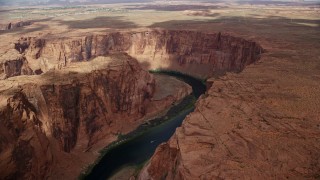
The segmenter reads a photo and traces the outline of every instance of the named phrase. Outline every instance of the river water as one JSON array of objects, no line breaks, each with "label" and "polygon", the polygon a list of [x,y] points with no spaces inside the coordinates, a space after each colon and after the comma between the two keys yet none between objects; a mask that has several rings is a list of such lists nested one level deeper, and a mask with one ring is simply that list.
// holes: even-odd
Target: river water
[{"label": "river water", "polygon": [[186,116],[194,110],[194,106],[195,100],[202,94],[206,92],[206,88],[202,81],[195,79],[195,78],[180,74],[165,72],[160,73],[170,76],[173,76],[187,83],[192,86],[193,91],[192,95],[188,96],[177,105],[173,107],[169,110],[165,116],[156,118],[152,121],[157,122],[163,121],[163,123],[150,128],[142,133],[129,140],[129,141],[114,147],[109,150],[101,159],[98,164],[95,165],[90,173],[86,175],[84,179],[93,180],[104,180],[109,178],[116,172],[122,168],[128,166],[138,166],[147,161],[153,154],[158,145],[169,140],[174,133],[177,127],[181,126],[182,123]]}]

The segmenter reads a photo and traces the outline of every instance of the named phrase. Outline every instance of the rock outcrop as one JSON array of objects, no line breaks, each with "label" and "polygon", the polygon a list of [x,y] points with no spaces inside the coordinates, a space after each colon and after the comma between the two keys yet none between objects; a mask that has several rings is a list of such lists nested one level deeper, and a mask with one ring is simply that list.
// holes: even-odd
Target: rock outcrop
[{"label": "rock outcrop", "polygon": [[0,113],[0,138],[0,174],[1,179],[47,179],[48,166],[52,161],[52,155],[49,146],[49,141],[43,130],[43,123],[37,116],[37,110],[29,101],[25,93],[17,91],[14,95],[7,99],[6,106],[1,106]]},{"label": "rock outcrop", "polygon": [[58,39],[54,38],[48,39],[41,39],[29,37],[20,39],[14,46],[19,52],[24,54],[29,63],[32,70],[35,71],[40,69],[44,72],[53,69],[60,69],[68,65],[72,62],[87,61],[94,57],[107,55],[116,52],[124,52],[131,56],[136,58],[146,69],[158,69],[178,71],[198,77],[207,77],[228,71],[242,71],[245,66],[254,62],[259,59],[260,55],[264,50],[257,43],[228,35],[219,33],[213,34],[209,34],[191,31],[150,30],[141,32],[127,32],[111,33],[103,35],[89,35],[81,38],[63,39]]},{"label": "rock outcrop", "polygon": [[0,24],[0,30],[10,30],[25,26],[28,26],[32,24],[32,22],[30,21],[19,21],[17,22],[11,22],[7,24]]},{"label": "rock outcrop", "polygon": [[147,112],[149,114],[153,117],[158,114],[163,112],[163,110],[167,111],[169,107],[170,107],[174,104],[178,103],[181,100],[188,95],[192,94],[192,87],[189,85],[173,77],[168,76],[166,75],[162,75],[156,74],[154,75],[155,79],[155,91],[154,95],[151,100],[152,100]]},{"label": "rock outcrop", "polygon": [[31,68],[29,68],[26,58],[17,51],[12,49],[0,57],[0,79],[4,79],[15,76],[26,75],[31,75],[35,73]]},{"label": "rock outcrop", "polygon": [[52,71],[40,76],[17,77],[12,84],[4,83],[2,88],[0,113],[1,121],[0,162],[1,178],[45,179],[51,170],[53,161],[57,161],[56,154],[69,153],[75,150],[85,151],[98,141],[109,136],[115,138],[117,133],[130,130],[139,124],[138,120],[144,116],[154,92],[155,84],[153,76],[141,69],[136,60],[124,55],[114,55],[110,58],[99,57],[85,64],[79,63],[60,71]]}]

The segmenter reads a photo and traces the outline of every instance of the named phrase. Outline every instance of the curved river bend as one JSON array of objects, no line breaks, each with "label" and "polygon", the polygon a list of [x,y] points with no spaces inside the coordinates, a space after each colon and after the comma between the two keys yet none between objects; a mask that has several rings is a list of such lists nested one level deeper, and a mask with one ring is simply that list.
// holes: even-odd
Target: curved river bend
[{"label": "curved river bend", "polygon": [[[133,133],[128,134],[127,136],[130,140],[120,144],[108,149],[106,153],[100,160],[93,168],[90,173],[85,176],[84,179],[93,180],[104,180],[109,178],[116,172],[122,168],[128,166],[138,166],[145,162],[152,156],[156,149],[158,145],[169,140],[174,133],[177,127],[181,125],[186,116],[194,110],[194,104],[197,98],[206,91],[206,87],[202,81],[195,78],[189,76],[176,73],[168,72],[162,72],[159,74],[163,74],[173,76],[187,83],[192,86],[193,92],[192,94],[184,98],[179,104],[174,106],[169,110],[165,116],[151,120],[151,122],[164,122],[150,128],[137,135]],[[136,131],[142,130],[146,128],[145,125],[141,125]]]}]

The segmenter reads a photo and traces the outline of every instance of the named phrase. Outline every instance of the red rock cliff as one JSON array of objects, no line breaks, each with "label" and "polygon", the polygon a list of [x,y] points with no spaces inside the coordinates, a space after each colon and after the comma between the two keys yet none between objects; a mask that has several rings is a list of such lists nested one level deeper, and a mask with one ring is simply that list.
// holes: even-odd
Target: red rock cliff
[{"label": "red rock cliff", "polygon": [[[6,178],[45,179],[55,167],[68,162],[58,162],[69,153],[85,152],[100,140],[107,137],[115,139],[118,133],[123,133],[137,126],[137,120],[144,116],[147,107],[154,92],[155,84],[153,76],[141,69],[136,60],[124,55],[114,55],[110,58],[99,57],[86,64],[81,63],[64,70],[48,72],[40,76],[19,77],[11,84],[4,84],[1,100],[0,117],[0,160],[0,178]],[[11,88],[6,89],[6,85],[11,86]]]},{"label": "red rock cliff", "polygon": [[[319,161],[320,155],[319,132],[319,109],[312,111],[307,116],[300,112],[290,112],[285,109],[279,110],[277,103],[286,98],[280,93],[278,97],[270,93],[270,89],[264,90],[266,83],[271,83],[265,79],[257,79],[253,85],[247,81],[253,75],[243,76],[230,74],[220,79],[215,79],[212,87],[197,102],[195,111],[188,116],[169,141],[160,145],[148,164],[144,167],[140,174],[139,179],[166,179],[171,180],[192,179],[318,179],[320,170]],[[276,106],[270,106],[270,102]]]},{"label": "red rock cliff", "polygon": [[215,34],[208,34],[190,31],[149,30],[151,31],[135,32],[111,33],[103,35],[89,35],[83,38],[61,39],[50,39],[22,38],[15,44],[15,48],[26,56],[31,68],[35,71],[36,70],[46,71],[53,68],[58,69],[68,65],[72,62],[81,61],[86,61],[94,57],[107,55],[116,52],[125,52],[134,57],[147,69],[161,69],[178,71],[200,77],[207,77],[219,73],[227,71],[241,71],[248,64],[255,62],[260,56],[263,50],[257,43],[228,35],[219,33]]}]

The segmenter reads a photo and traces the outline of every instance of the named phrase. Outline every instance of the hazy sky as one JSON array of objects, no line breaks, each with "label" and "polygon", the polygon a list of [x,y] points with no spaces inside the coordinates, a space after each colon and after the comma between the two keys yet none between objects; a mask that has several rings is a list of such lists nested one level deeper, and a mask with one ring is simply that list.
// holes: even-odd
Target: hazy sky
[{"label": "hazy sky", "polygon": [[59,3],[60,4],[68,4],[68,2],[94,2],[92,3],[97,2],[111,3],[122,2],[143,2],[154,1],[152,0],[0,0],[0,4],[4,4],[8,5],[19,4],[24,5],[39,4],[44,3],[55,4]]}]

